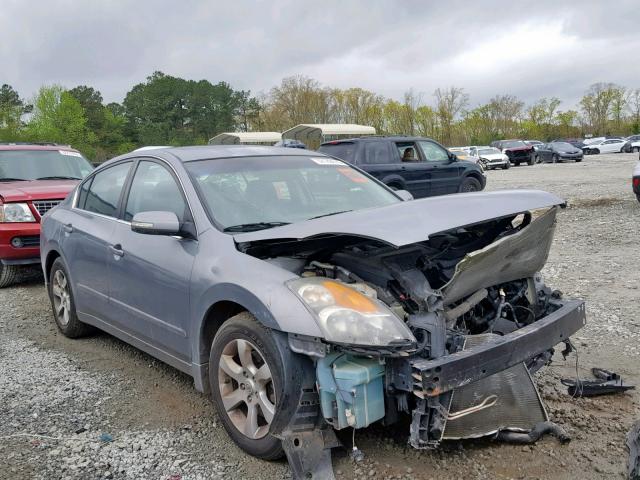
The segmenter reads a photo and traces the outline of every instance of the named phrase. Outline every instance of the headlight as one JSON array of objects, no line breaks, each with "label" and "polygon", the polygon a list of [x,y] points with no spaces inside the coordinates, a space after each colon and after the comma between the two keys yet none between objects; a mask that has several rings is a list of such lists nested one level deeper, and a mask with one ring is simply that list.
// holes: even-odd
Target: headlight
[{"label": "headlight", "polygon": [[417,342],[405,323],[396,317],[387,307],[376,300],[366,296],[345,284],[324,278],[313,277],[293,280],[287,283],[288,287],[297,295],[314,314],[317,322],[327,341],[345,344],[368,346],[375,346],[404,345]]},{"label": "headlight", "polygon": [[25,222],[35,222],[35,219],[29,207],[26,203],[9,203],[0,205],[0,223]]}]

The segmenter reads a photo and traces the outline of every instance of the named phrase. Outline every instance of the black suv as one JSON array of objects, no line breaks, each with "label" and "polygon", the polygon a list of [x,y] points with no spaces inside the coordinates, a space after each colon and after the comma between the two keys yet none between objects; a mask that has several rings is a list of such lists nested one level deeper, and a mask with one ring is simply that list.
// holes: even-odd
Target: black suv
[{"label": "black suv", "polygon": [[433,140],[419,137],[381,137],[375,136],[325,142],[319,147],[319,151],[345,161],[360,168],[396,190],[407,190],[416,198],[461,192],[481,191],[486,185],[486,179],[480,166],[470,161],[459,160],[455,155]]}]

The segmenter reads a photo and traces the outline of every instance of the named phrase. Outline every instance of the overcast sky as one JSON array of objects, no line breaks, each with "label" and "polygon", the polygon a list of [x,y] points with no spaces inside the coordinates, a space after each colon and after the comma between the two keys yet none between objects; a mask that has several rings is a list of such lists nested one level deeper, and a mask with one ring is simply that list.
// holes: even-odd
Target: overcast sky
[{"label": "overcast sky", "polygon": [[340,87],[358,86],[399,99],[411,87],[429,103],[435,87],[460,86],[471,95],[471,106],[485,101],[497,93],[511,93],[529,102],[546,95],[562,98],[561,110],[572,107],[589,85],[602,80],[640,89],[640,36],[638,24],[639,0],[526,1],[348,1],[273,1],[108,0],[2,0],[0,11],[0,83],[8,83],[29,99],[41,84],[58,83],[70,88],[84,83],[100,90],[106,101],[122,101],[127,91],[155,70],[190,79],[229,82],[235,89],[249,89],[254,93],[265,92],[287,75],[302,74],[315,78],[324,85]]}]

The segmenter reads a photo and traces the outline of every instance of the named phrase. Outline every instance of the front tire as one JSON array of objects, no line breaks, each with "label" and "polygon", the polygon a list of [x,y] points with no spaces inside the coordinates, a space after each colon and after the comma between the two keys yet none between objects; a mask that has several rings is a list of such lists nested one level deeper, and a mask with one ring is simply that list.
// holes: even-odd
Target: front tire
[{"label": "front tire", "polygon": [[273,337],[274,333],[262,325],[249,312],[243,312],[226,321],[217,333],[212,344],[209,362],[209,376],[213,400],[224,428],[235,443],[243,450],[253,456],[267,460],[274,460],[283,456],[283,449],[280,440],[270,434],[270,427],[279,405],[277,400],[282,398],[285,387],[284,382],[283,352]]},{"label": "front tire", "polygon": [[19,269],[18,265],[5,265],[0,262],[0,288],[4,288],[9,286],[15,283],[18,277]]},{"label": "front tire", "polygon": [[501,168],[505,169],[505,170],[510,168],[510,162],[508,162]]},{"label": "front tire", "polygon": [[591,150],[591,154],[600,154],[600,150],[596,148],[596,149]]},{"label": "front tire", "polygon": [[55,323],[62,334],[69,338],[77,338],[85,336],[93,331],[92,327],[84,323],[79,320],[76,313],[75,304],[68,273],[61,258],[57,258],[54,262],[51,269],[49,279],[48,289],[53,311]]},{"label": "front tire", "polygon": [[535,161],[535,157],[532,153],[532,155],[530,155],[528,160],[527,163],[529,166],[533,166],[536,162]]},{"label": "front tire", "polygon": [[559,158],[557,154],[554,154],[552,157],[552,163],[558,163]]}]

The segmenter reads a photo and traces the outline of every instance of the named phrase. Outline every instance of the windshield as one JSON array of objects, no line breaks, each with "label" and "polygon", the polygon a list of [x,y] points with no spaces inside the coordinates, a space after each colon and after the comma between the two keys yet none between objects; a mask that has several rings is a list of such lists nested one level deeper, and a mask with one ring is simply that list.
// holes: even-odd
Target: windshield
[{"label": "windshield", "polygon": [[577,148],[571,144],[567,142],[553,142],[553,147],[560,150],[574,150]]},{"label": "windshield", "polygon": [[4,179],[21,180],[52,179],[81,179],[91,172],[93,168],[90,163],[77,152],[61,150],[0,150],[0,182]]},{"label": "windshield", "polygon": [[522,141],[506,141],[501,143],[502,148],[511,148],[524,147],[529,146]]},{"label": "windshield", "polygon": [[185,164],[210,214],[222,229],[229,231],[251,231],[343,212],[392,204],[402,201],[384,187],[341,161],[325,157],[301,156],[272,156],[268,157],[251,157],[198,161]]},{"label": "windshield", "polygon": [[499,149],[495,148],[487,148],[485,149],[479,149],[478,152],[479,155],[484,155],[501,154],[501,152]]}]

